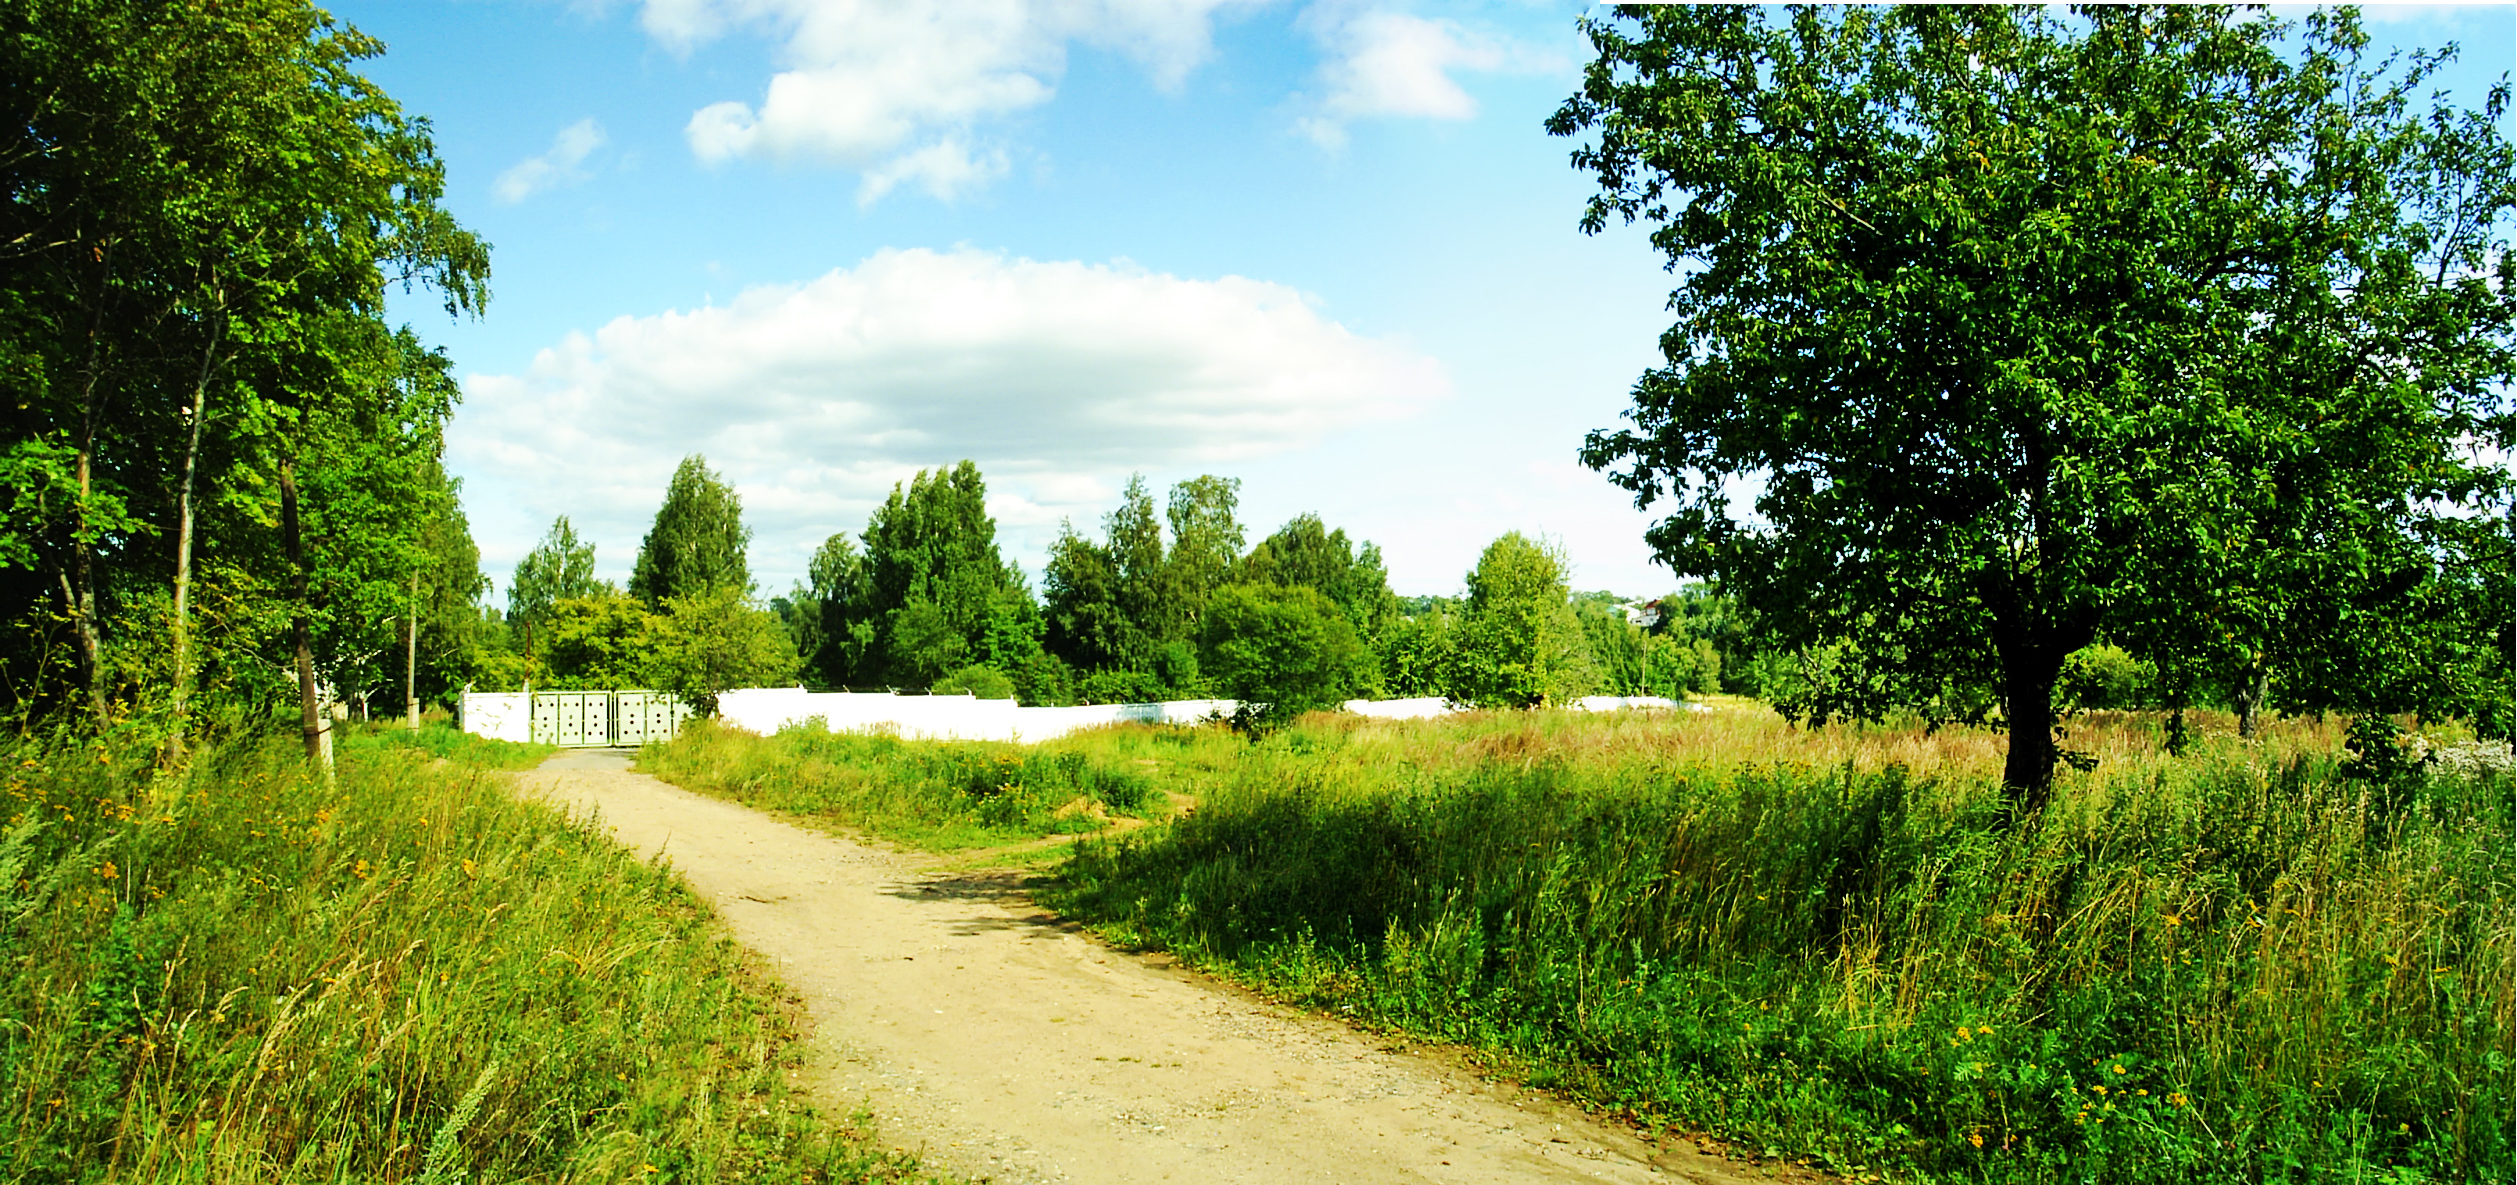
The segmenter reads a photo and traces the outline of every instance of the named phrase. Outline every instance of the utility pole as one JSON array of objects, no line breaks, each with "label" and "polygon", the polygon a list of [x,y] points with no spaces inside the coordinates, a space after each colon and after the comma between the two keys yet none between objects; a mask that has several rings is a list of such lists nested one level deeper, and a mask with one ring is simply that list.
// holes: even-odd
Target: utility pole
[{"label": "utility pole", "polygon": [[407,631],[405,686],[407,719],[408,727],[415,730],[420,726],[420,706],[416,696],[416,667],[417,601],[419,593],[419,576],[416,572],[412,575]]}]

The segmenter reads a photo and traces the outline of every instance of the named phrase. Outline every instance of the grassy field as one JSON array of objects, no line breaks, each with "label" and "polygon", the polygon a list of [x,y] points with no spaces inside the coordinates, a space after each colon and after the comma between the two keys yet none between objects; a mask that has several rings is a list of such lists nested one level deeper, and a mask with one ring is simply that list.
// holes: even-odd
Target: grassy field
[{"label": "grassy field", "polygon": [[390,1182],[523,1181],[923,1181],[913,1162],[882,1152],[862,1123],[814,1115],[788,1081],[797,1032],[783,990],[748,966],[722,929],[668,868],[639,861],[546,808],[513,801],[481,767],[530,764],[539,753],[455,736],[442,727],[345,739],[335,782],[311,774],[284,741],[214,746],[174,773],[113,742],[20,742],[9,751],[0,877],[0,1081],[0,1179],[15,1181]]},{"label": "grassy field", "polygon": [[809,823],[870,834],[928,851],[947,852],[996,847],[1047,837],[1078,836],[1169,812],[1170,797],[1155,787],[1152,767],[1112,752],[1108,744],[1053,743],[1036,746],[981,742],[919,743],[884,735],[833,733],[816,726],[792,728],[766,739],[699,721],[671,742],[641,750],[637,768],[685,788],[796,816]]},{"label": "grassy field", "polygon": [[1281,995],[1384,1027],[1477,1046],[1529,1077],[1650,1125],[1711,1131],[1748,1153],[1800,1157],[1847,1175],[1993,1181],[2451,1181],[2511,1179],[2511,785],[2505,770],[2431,771],[2376,785],[2338,772],[2339,727],[2286,722],[2257,742],[2210,730],[2186,759],[2163,755],[2152,719],[2083,719],[2069,744],[2100,759],[2094,772],[2066,774],[2050,810],[2030,825],[2004,826],[1997,735],[1886,728],[1790,731],[1768,713],[1724,712],[1653,717],[1515,713],[1390,723],[1319,717],[1255,747],[1135,730],[1078,740],[1116,759],[1168,746],[1198,805],[1176,821],[1080,846],[1051,902],[1122,940],[1163,946]]},{"label": "grassy field", "polygon": [[2344,775],[2341,725],[2286,721],[2247,741],[2206,715],[2187,757],[2166,756],[2156,718],[2107,714],[2079,719],[2067,744],[2098,763],[2066,775],[2042,818],[2010,824],[1997,785],[2003,738],[1982,732],[1864,726],[1795,731],[1760,709],[1663,715],[1483,714],[1414,723],[1320,716],[1255,745],[1222,730],[1122,727],[1028,749],[791,732],[769,739],[705,730],[646,759],[684,784],[940,851],[1090,829],[1122,802],[1152,825],[1082,839],[1045,895],[1120,941],[1158,945],[1275,994],[1385,1028],[1475,1046],[1494,1064],[1650,1126],[1713,1132],[1747,1155],[1791,1156],[1858,1178],[2000,1181],[2461,1181],[2511,1178],[2511,799],[2506,762],[2468,745],[2427,769],[2382,782]]}]

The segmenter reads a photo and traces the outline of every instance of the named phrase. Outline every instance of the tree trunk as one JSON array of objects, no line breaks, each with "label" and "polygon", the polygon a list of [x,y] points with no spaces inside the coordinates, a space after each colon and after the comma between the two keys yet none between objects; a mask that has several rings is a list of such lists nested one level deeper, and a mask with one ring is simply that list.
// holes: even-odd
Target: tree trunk
[{"label": "tree trunk", "polygon": [[308,582],[304,558],[298,494],[291,462],[283,462],[278,471],[282,497],[282,530],[287,558],[292,571],[293,595],[292,622],[296,671],[301,690],[301,728],[308,761],[323,765],[328,754],[312,667]]},{"label": "tree trunk", "polygon": [[[101,638],[95,624],[96,608],[90,516],[93,458],[99,413],[96,393],[103,376],[104,325],[107,301],[106,276],[99,270],[88,332],[86,362],[80,393],[82,424],[77,453],[78,506],[71,547],[76,590],[71,608],[88,694],[100,731],[110,726],[103,685]],[[97,264],[106,262],[102,240],[95,247]]]},{"label": "tree trunk", "polygon": [[174,718],[172,752],[179,757],[187,741],[189,695],[194,677],[189,626],[189,593],[191,584],[194,528],[193,496],[206,403],[207,386],[215,370],[215,355],[221,332],[214,328],[202,361],[188,415],[189,424],[183,471],[179,489],[172,631],[173,680],[172,703]]},{"label": "tree trunk", "polygon": [[104,692],[100,635],[95,625],[96,605],[94,590],[93,554],[88,537],[87,505],[91,492],[91,450],[84,440],[78,453],[79,511],[73,542],[74,570],[77,587],[74,606],[75,629],[91,705],[100,730],[111,725]]},{"label": "tree trunk", "polygon": [[417,613],[420,578],[414,573],[409,607],[405,681],[407,723],[409,728],[416,730],[420,724],[420,706],[416,696],[416,642],[418,625]]},{"label": "tree trunk", "polygon": [[2049,798],[2058,755],[2054,735],[2055,714],[2053,707],[2054,674],[2039,679],[2032,670],[2006,674],[2005,710],[2010,738],[2003,780],[2020,817],[2036,814]]},{"label": "tree trunk", "polygon": [[2057,637],[2049,630],[2031,632],[1999,648],[2003,682],[2003,708],[2009,741],[2003,781],[2014,819],[2024,819],[2039,813],[2049,799],[2060,753],[2056,741],[2055,691],[2065,656],[2084,642]]},{"label": "tree trunk", "polygon": [[2268,694],[2268,670],[2259,651],[2251,655],[2240,675],[2234,694],[2239,736],[2243,738],[2254,738],[2258,732],[2261,705]]}]

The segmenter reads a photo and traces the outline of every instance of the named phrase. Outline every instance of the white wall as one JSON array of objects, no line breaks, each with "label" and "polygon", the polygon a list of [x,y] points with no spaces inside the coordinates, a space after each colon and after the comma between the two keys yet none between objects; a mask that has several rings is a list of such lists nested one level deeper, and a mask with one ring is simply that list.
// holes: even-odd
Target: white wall
[{"label": "white wall", "polygon": [[[1218,699],[1061,707],[1020,707],[1015,700],[986,700],[967,695],[899,695],[892,693],[811,692],[800,688],[730,690],[719,695],[719,720],[764,736],[816,718],[832,731],[886,730],[905,738],[1035,742],[1051,740],[1082,729],[1123,722],[1189,724],[1232,715],[1238,701]],[[478,735],[519,742],[530,741],[530,695],[526,693],[466,693],[461,700],[460,727]],[[1418,719],[1445,715],[1456,710],[1439,696],[1344,703],[1345,711],[1383,719]],[[1664,698],[1592,696],[1572,705],[1586,712],[1644,708],[1671,709],[1691,706]]]},{"label": "white wall", "polygon": [[817,717],[832,731],[886,729],[910,739],[948,739],[1034,742],[1052,739],[1080,729],[1121,722],[1188,724],[1232,713],[1236,700],[1193,700],[1162,703],[1063,707],[1020,707],[1015,700],[985,700],[966,695],[903,696],[890,693],[810,692],[799,689],[730,690],[719,696],[719,717],[723,722],[765,735]]},{"label": "white wall", "polygon": [[522,743],[530,743],[530,692],[488,693],[466,691],[460,697],[458,709],[458,727],[463,731],[492,739]]}]

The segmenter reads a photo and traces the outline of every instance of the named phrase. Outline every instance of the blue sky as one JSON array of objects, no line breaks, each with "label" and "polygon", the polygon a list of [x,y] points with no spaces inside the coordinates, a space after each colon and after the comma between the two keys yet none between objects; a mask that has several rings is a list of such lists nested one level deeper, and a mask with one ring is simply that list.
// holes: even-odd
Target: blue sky
[{"label": "blue sky", "polygon": [[[1574,226],[1588,188],[1540,123],[1574,87],[1584,55],[1573,4],[1192,0],[964,0],[930,5],[828,0],[361,0],[332,10],[390,47],[367,72],[435,128],[455,215],[494,244],[494,298],[484,319],[450,324],[422,298],[396,310],[455,357],[467,391],[449,446],[487,572],[501,581],[557,514],[596,540],[601,574],[622,581],[675,463],[698,450],[742,492],[762,591],[783,591],[828,534],[857,531],[894,481],[970,456],[984,469],[1005,550],[1033,574],[1064,519],[1093,530],[1134,471],[1160,488],[1207,471],[1240,478],[1252,540],[1305,510],[1382,547],[1400,593],[1453,593],[1485,543],[1509,529],[1557,537],[1573,559],[1576,586],[1653,594],[1675,584],[1640,543],[1646,516],[1573,457],[1585,431],[1615,425],[1633,379],[1654,363],[1669,278],[1635,229],[1585,237]],[[2383,44],[2465,47],[2449,84],[2471,104],[2517,57],[2517,7],[2372,7],[2371,30]]]}]

